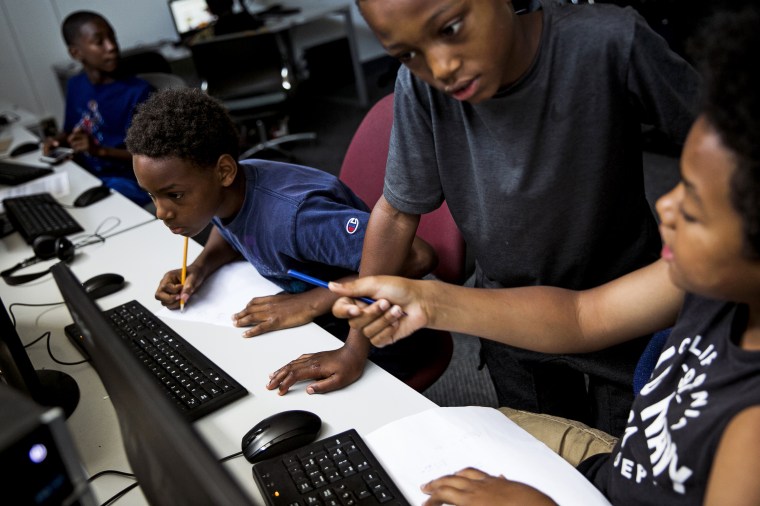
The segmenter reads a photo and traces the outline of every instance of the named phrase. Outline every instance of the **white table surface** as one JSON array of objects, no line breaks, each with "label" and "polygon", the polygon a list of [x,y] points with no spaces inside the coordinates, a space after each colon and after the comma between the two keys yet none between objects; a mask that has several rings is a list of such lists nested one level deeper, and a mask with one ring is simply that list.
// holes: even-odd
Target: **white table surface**
[{"label": "white table surface", "polygon": [[[307,395],[304,390],[307,383],[297,385],[285,397],[265,388],[269,373],[303,353],[338,348],[342,343],[314,324],[271,333],[251,339],[242,339],[240,329],[169,319],[169,325],[224,369],[250,391],[248,396],[202,419],[194,424],[220,458],[239,451],[241,438],[258,421],[274,413],[290,409],[305,409],[318,414],[323,420],[322,437],[353,427],[364,434],[388,422],[433,407],[433,403],[370,362],[359,381],[339,391],[324,395]],[[98,303],[104,310],[135,298],[155,313],[162,308],[152,295],[165,271],[179,267],[182,250],[182,238],[171,234],[160,221],[149,224],[80,250],[70,266],[80,281],[104,272],[117,272],[125,277],[128,284],[123,290],[100,299]],[[81,392],[79,404],[67,423],[89,476],[104,469],[128,470],[129,466],[122,447],[115,412],[97,375],[91,365],[64,366],[53,363],[48,355],[44,340],[26,349],[35,367],[61,370],[75,377]],[[28,343],[46,331],[51,331],[51,349],[56,358],[63,361],[76,361],[82,357],[64,335],[63,327],[72,321],[63,305],[50,308],[14,307],[17,329],[24,343]],[[6,307],[13,302],[39,303],[60,301],[61,297],[50,275],[27,284],[11,287],[2,282],[0,292]],[[223,464],[259,504],[263,503],[252,478],[250,465],[241,457]],[[31,249],[13,234],[0,242],[0,252],[4,262],[31,255]],[[123,478],[104,477],[94,481],[93,488],[99,501],[103,501],[131,482]],[[251,268],[254,279],[251,297],[280,291]],[[144,504],[144,496],[135,489],[119,501],[119,505]],[[190,240],[189,259],[194,258],[202,248]],[[132,212],[141,217],[145,211],[133,205]],[[93,206],[88,208],[92,214],[102,214]]]}]

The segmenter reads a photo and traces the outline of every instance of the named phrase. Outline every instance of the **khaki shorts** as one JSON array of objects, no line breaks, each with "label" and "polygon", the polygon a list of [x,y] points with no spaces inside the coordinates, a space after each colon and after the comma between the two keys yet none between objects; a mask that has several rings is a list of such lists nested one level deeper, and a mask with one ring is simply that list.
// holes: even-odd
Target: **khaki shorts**
[{"label": "khaki shorts", "polygon": [[618,439],[600,430],[592,428],[580,422],[564,418],[543,414],[534,413],[503,407],[498,409],[519,426],[544,443],[551,449],[575,467],[581,462],[592,455],[611,452]]}]

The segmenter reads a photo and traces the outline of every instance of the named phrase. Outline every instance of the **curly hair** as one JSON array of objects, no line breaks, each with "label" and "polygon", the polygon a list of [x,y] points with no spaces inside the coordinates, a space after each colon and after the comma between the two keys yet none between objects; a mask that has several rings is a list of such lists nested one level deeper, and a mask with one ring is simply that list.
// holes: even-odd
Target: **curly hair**
[{"label": "curly hair", "polygon": [[109,22],[101,15],[92,11],[76,11],[67,16],[62,23],[62,35],[65,42],[68,46],[74,45],[80,33],[82,26],[88,23],[96,21],[103,21],[106,25],[111,26]]},{"label": "curly hair", "polygon": [[239,156],[239,137],[236,127],[222,104],[217,100],[194,88],[178,88],[163,90],[153,93],[150,98],[138,107],[126,136],[126,147],[134,155],[141,155],[153,158],[165,158],[176,157],[189,162],[199,168],[206,168],[214,166],[221,155],[228,154],[236,160]]},{"label": "curly hair", "polygon": [[738,11],[727,11],[716,14],[700,33],[700,37],[691,42],[691,50],[700,64],[705,86],[702,111],[709,124],[716,130],[724,145],[735,155],[736,167],[731,181],[730,196],[732,204],[742,218],[744,235],[744,254],[751,259],[760,259],[760,68],[757,64],[756,52],[760,45],[760,10],[751,5]]}]

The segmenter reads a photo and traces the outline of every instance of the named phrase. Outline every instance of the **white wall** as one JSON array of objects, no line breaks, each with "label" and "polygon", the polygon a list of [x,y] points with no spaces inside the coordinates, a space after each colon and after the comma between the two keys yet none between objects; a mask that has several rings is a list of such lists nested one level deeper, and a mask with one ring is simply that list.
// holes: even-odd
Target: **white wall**
[{"label": "white wall", "polygon": [[[174,41],[176,37],[166,0],[0,0],[0,98],[42,117],[54,117],[61,126],[64,106],[63,97],[52,65],[71,61],[59,30],[65,16],[76,10],[92,10],[103,14],[113,26],[122,49],[169,40]],[[367,28],[357,10],[353,6],[353,20],[357,30],[362,61],[377,57],[382,51]]]},{"label": "white wall", "polygon": [[0,11],[2,18],[0,25],[0,45],[4,50],[0,52],[0,87],[2,98],[42,117],[54,116],[61,125],[64,105],[63,97],[51,65],[70,60],[60,33],[60,27],[64,18],[73,11],[87,9],[102,13],[114,27],[122,47],[128,47],[176,37],[165,0],[97,0],[0,0]]}]

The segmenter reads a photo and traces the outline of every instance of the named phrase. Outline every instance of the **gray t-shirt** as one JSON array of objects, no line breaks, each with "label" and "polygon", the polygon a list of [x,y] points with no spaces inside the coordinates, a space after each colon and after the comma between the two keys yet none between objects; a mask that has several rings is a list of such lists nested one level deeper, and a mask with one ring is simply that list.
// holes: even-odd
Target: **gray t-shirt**
[{"label": "gray t-shirt", "polygon": [[491,99],[476,105],[459,102],[428,86],[402,66],[396,82],[394,121],[383,196],[403,213],[422,214],[434,210],[445,199],[480,269],[476,285],[489,287],[546,284],[578,289],[597,285],[656,260],[660,246],[658,231],[644,192],[640,137],[642,123],[653,124],[682,143],[694,118],[700,78],[633,9],[607,5],[559,5],[543,1],[543,30],[539,51],[529,71],[520,80]]}]

